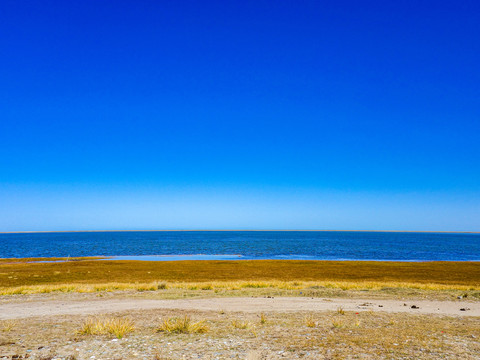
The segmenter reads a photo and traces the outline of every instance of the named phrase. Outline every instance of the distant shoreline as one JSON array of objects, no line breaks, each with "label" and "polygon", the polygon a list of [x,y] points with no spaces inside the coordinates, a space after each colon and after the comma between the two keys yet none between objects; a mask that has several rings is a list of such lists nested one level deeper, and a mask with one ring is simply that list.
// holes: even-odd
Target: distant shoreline
[{"label": "distant shoreline", "polygon": [[480,234],[480,231],[438,231],[404,230],[320,230],[298,229],[275,229],[271,230],[265,229],[210,229],[206,230],[194,229],[172,229],[168,230],[73,230],[51,231],[14,231],[0,232],[0,234],[13,234],[46,233],[88,233],[119,232],[367,232],[390,233],[434,233],[467,234]]},{"label": "distant shoreline", "polygon": [[284,258],[274,258],[264,257],[256,258],[239,255],[232,255],[180,254],[167,254],[165,255],[94,255],[90,256],[60,257],[56,256],[50,257],[46,256],[32,257],[0,258],[0,265],[16,264],[23,263],[27,264],[44,263],[58,263],[96,261],[121,262],[181,262],[185,261],[194,262],[213,262],[217,261],[240,262],[309,262],[346,263],[396,263],[400,264],[407,263],[476,263],[480,264],[480,259],[468,260],[424,260],[408,259],[404,260],[400,259],[361,259],[349,258],[345,259],[339,258],[304,258],[300,257]]}]

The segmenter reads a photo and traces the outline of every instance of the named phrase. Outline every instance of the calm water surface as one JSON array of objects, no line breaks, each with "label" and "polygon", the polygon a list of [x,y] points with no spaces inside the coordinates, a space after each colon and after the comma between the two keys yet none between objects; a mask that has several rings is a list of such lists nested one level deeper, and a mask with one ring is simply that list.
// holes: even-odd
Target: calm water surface
[{"label": "calm water surface", "polygon": [[[352,232],[296,232],[268,231],[264,232],[244,231],[227,231],[205,232],[198,231],[178,232],[160,231],[156,232],[97,232],[0,234],[0,258],[105,256],[169,255],[175,259],[179,255],[204,255],[199,258],[208,259],[210,255],[223,255],[212,258],[238,259],[238,254],[243,259],[313,259],[340,260],[383,260],[416,261],[442,260],[463,261],[480,261],[480,234],[412,233]],[[144,260],[162,260],[162,257],[154,256]]]}]

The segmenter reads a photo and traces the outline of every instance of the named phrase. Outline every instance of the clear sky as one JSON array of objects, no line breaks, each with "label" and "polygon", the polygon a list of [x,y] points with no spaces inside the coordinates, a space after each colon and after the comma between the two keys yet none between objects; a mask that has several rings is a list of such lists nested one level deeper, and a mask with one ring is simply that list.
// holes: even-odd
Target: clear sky
[{"label": "clear sky", "polygon": [[355,229],[480,231],[480,3],[476,1],[118,1],[35,1],[1,0],[0,9],[0,231],[111,229]]}]

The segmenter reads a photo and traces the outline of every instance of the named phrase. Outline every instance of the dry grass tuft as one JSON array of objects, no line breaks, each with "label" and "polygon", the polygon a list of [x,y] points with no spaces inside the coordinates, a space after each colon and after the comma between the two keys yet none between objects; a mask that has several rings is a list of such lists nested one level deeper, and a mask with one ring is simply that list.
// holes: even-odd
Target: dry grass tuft
[{"label": "dry grass tuft", "polygon": [[84,322],[81,327],[77,332],[80,335],[93,335],[102,334],[103,332],[102,320],[94,318],[89,318],[84,321]]},{"label": "dry grass tuft", "polygon": [[260,316],[260,324],[262,325],[266,324],[267,320],[266,315],[263,313],[261,313]]},{"label": "dry grass tuft", "polygon": [[156,330],[157,332],[174,333],[187,333],[185,334],[196,333],[201,334],[209,331],[209,328],[207,324],[205,324],[205,319],[197,322],[193,322],[189,316],[186,315],[182,318],[169,318],[164,320]]},{"label": "dry grass tuft", "polygon": [[106,324],[107,332],[114,335],[118,338],[121,338],[126,334],[134,331],[135,327],[133,323],[130,319],[126,318],[113,318]]},{"label": "dry grass tuft", "polygon": [[341,315],[345,315],[345,312],[343,308],[342,307],[338,307],[337,309],[337,313]]},{"label": "dry grass tuft", "polygon": [[345,326],[343,321],[335,319],[333,320],[332,321],[332,326],[335,328],[343,328]]},{"label": "dry grass tuft", "polygon": [[231,323],[234,328],[239,329],[248,329],[252,328],[252,324],[251,323],[247,321],[243,321],[236,319],[234,321],[233,319]]},{"label": "dry grass tuft", "polygon": [[0,323],[1,331],[4,332],[8,332],[12,330],[16,327],[17,323],[17,321],[15,320],[5,320]]},{"label": "dry grass tuft", "polygon": [[311,315],[309,315],[305,317],[304,321],[306,326],[312,328],[316,326],[316,323],[313,316]]},{"label": "dry grass tuft", "polygon": [[83,335],[100,335],[111,334],[120,339],[128,333],[132,332],[136,329],[133,323],[129,318],[88,318],[82,325],[82,326],[77,332],[78,334]]}]

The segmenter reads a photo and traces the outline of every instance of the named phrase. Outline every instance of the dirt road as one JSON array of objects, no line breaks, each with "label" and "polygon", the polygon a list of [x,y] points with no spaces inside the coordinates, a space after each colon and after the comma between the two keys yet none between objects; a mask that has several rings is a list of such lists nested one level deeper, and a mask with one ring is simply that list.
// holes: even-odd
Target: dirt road
[{"label": "dirt road", "polygon": [[452,316],[480,316],[480,302],[437,301],[417,300],[413,301],[354,299],[330,299],[287,297],[270,298],[266,297],[244,298],[212,298],[169,300],[123,299],[108,299],[57,301],[59,300],[19,301],[5,303],[0,305],[0,319],[16,319],[40,316],[71,315],[88,315],[103,314],[135,310],[174,309],[208,311],[251,312],[266,312],[270,311],[281,312],[312,311],[334,311],[341,308],[347,311],[378,311],[394,313],[431,314],[436,314]]}]

